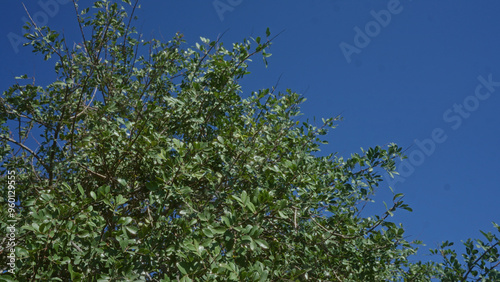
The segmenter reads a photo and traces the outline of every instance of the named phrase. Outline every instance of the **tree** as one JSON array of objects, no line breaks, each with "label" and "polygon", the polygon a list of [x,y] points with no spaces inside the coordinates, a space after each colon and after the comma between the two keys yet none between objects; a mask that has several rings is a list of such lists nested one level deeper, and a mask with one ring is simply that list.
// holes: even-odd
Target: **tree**
[{"label": "tree", "polygon": [[[450,281],[465,280],[472,277],[498,281],[498,237],[484,233],[489,242],[480,242],[481,253],[467,240],[465,264],[460,264],[447,242],[434,253],[443,255],[444,263],[422,262],[410,263],[407,258],[416,253],[419,242],[406,242],[403,227],[388,220],[397,209],[411,210],[402,200],[403,194],[395,194],[385,214],[363,217],[360,213],[362,205],[370,201],[382,181],[381,172],[395,173],[395,159],[404,157],[401,148],[394,144],[383,147],[377,146],[345,158],[332,154],[320,157],[317,153],[329,128],[334,128],[338,117],[325,119],[320,125],[299,121],[299,107],[304,98],[292,91],[276,92],[276,88],[258,90],[244,99],[239,81],[248,74],[247,65],[251,57],[262,55],[265,62],[273,39],[267,29],[265,38],[249,39],[226,48],[220,41],[202,38],[193,48],[185,48],[181,33],[169,41],[143,40],[130,23],[139,1],[122,6],[116,2],[103,0],[94,2],[91,15],[89,8],[77,11],[83,43],[71,49],[57,31],[28,22],[26,37],[34,51],[54,60],[57,79],[46,87],[29,84],[15,84],[3,93],[0,104],[2,173],[1,190],[7,203],[8,190],[14,191],[22,202],[15,209],[1,209],[1,230],[8,230],[8,220],[16,219],[15,276],[5,270],[4,279],[78,281],[112,280],[251,281],[290,281],[309,279],[315,281],[425,281],[435,277]],[[41,134],[34,148],[25,142],[33,130]],[[8,256],[1,256],[2,266],[8,265]],[[4,253],[8,253],[8,240],[3,240]]]}]

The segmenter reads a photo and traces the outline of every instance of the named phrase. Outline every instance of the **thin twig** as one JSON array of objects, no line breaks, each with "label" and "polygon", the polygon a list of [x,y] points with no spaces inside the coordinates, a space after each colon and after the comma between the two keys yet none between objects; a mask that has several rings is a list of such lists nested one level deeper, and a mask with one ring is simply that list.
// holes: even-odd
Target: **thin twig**
[{"label": "thin twig", "polygon": [[84,48],[86,53],[89,54],[88,51],[86,44],[87,42],[85,38],[85,37],[82,25],[81,26],[81,21],[80,16],[78,12],[78,6],[75,0],[71,1],[73,2],[75,10],[75,12],[79,26],[80,31],[82,36],[83,42],[83,44],[82,44]]},{"label": "thin twig", "polygon": [[15,144],[21,147],[27,151],[34,156],[41,165],[46,169],[48,168],[39,157],[35,152],[28,147],[21,143],[20,143],[13,139],[9,137],[7,137],[0,135],[0,139],[1,138],[4,140],[6,140]]},{"label": "thin twig", "polygon": [[[27,14],[31,22],[37,31],[43,36],[43,34],[41,28],[38,27],[36,23],[32,18],[23,2],[22,4],[23,6],[25,11]],[[61,60],[61,62],[63,62],[63,58],[62,54],[59,53],[51,44],[47,44],[52,50],[52,51],[58,55]],[[34,83],[34,80],[33,81]]]},{"label": "thin twig", "polygon": [[83,250],[77,245],[72,241],[71,242],[71,243],[78,251],[83,253]]},{"label": "thin twig", "polygon": [[[467,277],[472,270],[477,264],[479,260],[480,260],[489,252],[495,247],[500,244],[500,241],[497,241],[495,244],[490,247],[480,256],[472,263],[468,270],[463,277],[463,281],[466,281]],[[498,266],[498,263],[497,264]]]},{"label": "thin twig", "polygon": [[297,232],[297,208],[294,208],[294,228]]},{"label": "thin twig", "polygon": [[85,105],[84,109],[79,113],[69,118],[72,119],[76,118],[78,117],[86,111],[90,106],[90,105],[92,102],[96,94],[97,90],[97,85],[94,90],[94,92],[91,98],[91,99],[87,105]]},{"label": "thin twig", "polygon": [[84,169],[92,174],[93,174],[101,178],[106,180],[108,179],[107,177],[103,175],[98,173],[91,170],[87,167],[82,165],[83,164],[77,163],[80,167],[84,168]]}]

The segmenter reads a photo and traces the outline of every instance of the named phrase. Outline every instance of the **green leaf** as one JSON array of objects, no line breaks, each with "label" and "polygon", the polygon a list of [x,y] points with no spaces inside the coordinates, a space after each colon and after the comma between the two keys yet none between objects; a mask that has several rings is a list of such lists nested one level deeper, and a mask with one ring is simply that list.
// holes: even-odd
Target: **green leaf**
[{"label": "green leaf", "polygon": [[97,198],[97,197],[94,191],[92,191],[91,190],[90,195],[95,201]]},{"label": "green leaf", "polygon": [[81,277],[81,274],[78,273],[73,270],[73,267],[71,263],[69,264],[68,265],[68,270],[70,273],[71,279],[73,280],[77,279]]},{"label": "green leaf", "polygon": [[118,224],[125,225],[127,225],[133,221],[134,220],[130,217],[121,217],[118,222]]},{"label": "green leaf", "polygon": [[282,211],[278,211],[278,215],[282,218],[284,219],[288,219],[288,215],[287,217]]},{"label": "green leaf", "polygon": [[220,144],[224,144],[224,140],[223,137],[219,136],[217,136],[217,140],[218,140]]},{"label": "green leaf", "polygon": [[245,235],[241,237],[241,240],[244,241],[253,242],[252,238],[248,235]]},{"label": "green leaf", "polygon": [[254,205],[254,204],[249,201],[246,203],[246,207],[253,213],[256,213],[256,209]]},{"label": "green leaf", "polygon": [[231,227],[231,223],[228,217],[224,216],[221,216],[222,223],[223,221],[224,223],[227,227]]},{"label": "green leaf", "polygon": [[66,83],[62,81],[56,81],[51,84],[54,86],[59,86],[63,87],[66,86]]},{"label": "green leaf", "polygon": [[211,230],[207,228],[203,229],[202,231],[207,237],[212,238],[213,238],[213,234]]},{"label": "green leaf", "polygon": [[77,184],[77,187],[79,191],[82,196],[85,196],[85,193],[83,187],[82,188],[81,184]]},{"label": "green leaf", "polygon": [[90,232],[87,230],[82,230],[78,232],[78,237],[83,238],[89,237],[90,236]]},{"label": "green leaf", "polygon": [[117,239],[122,250],[123,251],[125,251],[128,247],[130,242],[129,241],[127,238],[117,238]]},{"label": "green leaf", "polygon": [[200,213],[199,212],[198,217],[201,221],[208,221],[210,219],[210,215],[205,213]]},{"label": "green leaf", "polygon": [[254,241],[252,240],[249,245],[250,248],[253,252],[256,248],[256,245]]},{"label": "green leaf", "polygon": [[223,234],[225,233],[227,229],[223,227],[220,227],[216,228],[210,228],[210,229],[213,234]]},{"label": "green leaf", "polygon": [[249,203],[248,202],[248,197],[246,191],[243,191],[241,195],[241,200],[243,204]]},{"label": "green leaf", "polygon": [[181,282],[192,282],[193,280],[187,276],[185,276],[181,278],[180,281]]},{"label": "green leaf", "polygon": [[123,227],[127,230],[127,232],[133,235],[136,235],[137,234],[138,228],[134,226],[127,226]]},{"label": "green leaf", "polygon": [[269,246],[266,241],[265,241],[261,239],[257,239],[253,240],[262,248],[265,249],[269,249]]},{"label": "green leaf", "polygon": [[14,79],[28,79],[28,77],[25,73],[24,75],[14,77],[16,78]]},{"label": "green leaf", "polygon": [[183,275],[187,275],[187,272],[185,268],[181,266],[181,265],[180,263],[176,263],[176,265],[179,270]]},{"label": "green leaf", "polygon": [[127,184],[126,180],[122,179],[123,178],[118,178],[117,180],[119,184],[120,184],[125,187],[127,186]]},{"label": "green leaf", "polygon": [[127,202],[127,201],[128,200],[121,195],[117,195],[115,199],[116,205],[121,205]]},{"label": "green leaf", "polygon": [[404,194],[402,193],[397,193],[399,194],[395,194],[393,198],[393,200],[397,200],[396,199],[404,196]]},{"label": "green leaf", "polygon": [[24,258],[29,256],[29,251],[22,247],[16,247],[15,250],[16,256],[19,258]]}]

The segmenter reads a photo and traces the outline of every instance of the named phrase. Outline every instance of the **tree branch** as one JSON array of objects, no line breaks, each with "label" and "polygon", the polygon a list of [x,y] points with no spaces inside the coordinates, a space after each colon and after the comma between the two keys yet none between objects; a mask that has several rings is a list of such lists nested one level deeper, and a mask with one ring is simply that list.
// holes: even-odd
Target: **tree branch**
[{"label": "tree branch", "polygon": [[17,145],[27,151],[36,158],[39,163],[47,170],[48,168],[49,167],[45,164],[43,162],[40,158],[35,152],[25,145],[9,137],[4,136],[0,135],[0,138],[4,140],[8,141]]}]

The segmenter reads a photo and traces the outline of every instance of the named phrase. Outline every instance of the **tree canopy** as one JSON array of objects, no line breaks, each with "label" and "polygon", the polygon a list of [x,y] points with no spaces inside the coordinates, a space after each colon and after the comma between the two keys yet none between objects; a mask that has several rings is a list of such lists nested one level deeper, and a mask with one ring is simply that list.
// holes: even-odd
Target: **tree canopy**
[{"label": "tree canopy", "polygon": [[[45,86],[25,81],[27,75],[18,76],[20,82],[7,89],[0,98],[1,185],[2,203],[0,228],[4,233],[15,222],[15,248],[3,239],[0,261],[4,280],[83,281],[132,280],[179,281],[428,281],[433,278],[449,281],[500,281],[498,236],[483,232],[486,241],[468,239],[461,260],[449,242],[432,251],[441,262],[409,262],[421,242],[407,242],[403,226],[389,220],[395,211],[412,209],[402,201],[403,194],[394,194],[385,213],[366,217],[361,214],[363,205],[370,202],[379,187],[386,189],[381,174],[396,172],[396,160],[404,157],[401,148],[394,144],[373,147],[345,157],[333,153],[325,156],[318,154],[328,130],[335,127],[340,117],[325,118],[321,123],[300,120],[300,105],[305,98],[291,90],[278,91],[277,86],[248,93],[239,83],[248,72],[249,59],[260,55],[266,63],[273,38],[268,28],[262,37],[250,38],[227,47],[221,41],[202,38],[192,47],[186,47],[181,33],[168,42],[142,38],[132,24],[138,2],[103,0],[81,10],[75,2],[82,43],[71,47],[57,31],[31,23],[26,25],[28,45],[47,60],[55,62],[55,81]],[[19,203],[8,208],[9,191],[14,191]],[[14,267],[9,267],[9,253],[15,253]]]}]

